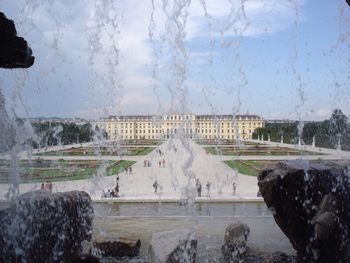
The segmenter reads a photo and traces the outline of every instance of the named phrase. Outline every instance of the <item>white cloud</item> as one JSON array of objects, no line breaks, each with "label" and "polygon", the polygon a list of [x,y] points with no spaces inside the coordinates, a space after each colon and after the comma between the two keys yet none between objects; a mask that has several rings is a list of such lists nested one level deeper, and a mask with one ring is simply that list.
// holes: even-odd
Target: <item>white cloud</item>
[{"label": "white cloud", "polygon": [[[150,68],[154,58],[149,40],[149,28],[151,9],[151,1],[133,0],[114,0],[115,10],[120,16],[119,24],[114,36],[119,48],[119,64],[113,72],[107,73],[112,68],[106,65],[106,54],[101,53],[111,45],[110,40],[105,37],[101,39],[102,49],[91,55],[95,55],[98,68],[97,72],[114,78],[120,82],[124,88],[121,95],[119,91],[109,92],[117,87],[112,87],[99,83],[94,94],[99,94],[102,100],[109,97],[117,95],[121,100],[120,106],[124,109],[115,109],[115,99],[111,98],[105,101],[108,104],[104,107],[111,113],[126,109],[141,112],[146,107],[150,107],[154,104]],[[71,72],[62,72],[75,79],[92,77],[88,70],[91,65],[86,65],[87,61],[88,43],[86,38],[88,26],[91,21],[91,14],[94,7],[93,1],[53,1],[33,0],[28,2],[33,8],[32,19],[43,34],[35,44],[37,61],[44,61],[45,55],[58,51],[63,54],[62,58],[73,67],[82,69],[84,76],[75,75]],[[247,19],[241,18],[235,21],[239,14],[242,1],[232,0],[235,15],[230,18],[231,5],[229,0],[206,0],[207,11],[212,17],[216,28],[232,24],[233,28],[226,32],[226,37],[235,35],[234,29],[240,30],[245,23],[250,23],[247,29],[243,34],[247,36],[257,36],[266,32],[277,32],[286,28],[293,23],[295,11],[289,1],[269,0],[257,0],[243,1]],[[185,41],[193,41],[200,37],[209,37],[208,22],[204,16],[204,12],[199,0],[191,2],[186,30],[187,36]],[[162,0],[155,0],[156,39],[162,44],[165,42],[159,37],[166,33],[164,26],[166,18],[162,10]],[[29,74],[38,74],[38,78],[48,78],[54,87],[59,88],[60,76],[43,76],[40,70],[31,70]],[[205,57],[208,51],[190,53],[192,58],[196,58],[197,64],[206,62]],[[20,8],[20,1],[5,0],[4,6],[13,9],[15,14]],[[57,60],[46,60],[44,65],[37,66],[43,69],[56,66]],[[162,62],[170,56],[168,46],[163,44]],[[195,88],[190,79],[186,85],[195,91],[201,90],[199,82]],[[56,92],[52,91],[52,99],[61,100],[63,106],[66,98],[59,98]],[[86,107],[83,102],[79,102],[79,97],[77,97],[77,107]],[[52,46],[55,40],[60,40],[56,51]],[[26,38],[31,39],[37,39],[38,32],[34,33],[36,37],[31,37],[32,32]],[[81,93],[85,92],[86,86],[80,86]],[[305,1],[295,0],[301,7]],[[110,30],[109,26],[104,26],[101,31]],[[68,70],[68,67],[60,66],[61,71]],[[50,112],[50,109],[43,109],[43,113]],[[163,68],[159,65],[162,70],[168,70],[169,67]],[[86,112],[86,108],[81,110],[76,112]],[[218,33],[213,33],[217,37]]]}]

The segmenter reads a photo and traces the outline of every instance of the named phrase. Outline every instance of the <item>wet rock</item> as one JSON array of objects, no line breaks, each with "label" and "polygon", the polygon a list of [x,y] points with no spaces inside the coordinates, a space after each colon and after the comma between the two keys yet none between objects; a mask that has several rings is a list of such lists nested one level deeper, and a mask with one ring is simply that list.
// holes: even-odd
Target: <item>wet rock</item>
[{"label": "wet rock", "polygon": [[229,225],[226,229],[224,239],[224,245],[222,246],[222,250],[225,260],[229,262],[241,262],[243,259],[247,250],[247,241],[250,231],[248,226],[240,222],[236,222]]},{"label": "wet rock", "polygon": [[131,257],[139,255],[141,245],[141,241],[138,237],[129,235],[131,236],[120,237],[118,238],[107,237],[109,238],[104,237],[100,237],[96,238],[93,245],[94,249],[98,249],[99,254],[104,257]]},{"label": "wet rock", "polygon": [[78,191],[51,194],[49,191],[37,191],[21,195],[10,208],[1,211],[0,218],[0,262],[69,262],[72,257],[80,253],[82,249],[82,241],[91,239],[92,229],[93,211],[91,198],[87,193]]},{"label": "wet rock", "polygon": [[[322,200],[318,210],[316,214],[311,221],[314,225],[314,229],[316,238],[325,242],[331,238],[335,239],[335,235],[341,233],[341,227],[339,223],[340,218],[337,215],[336,207],[335,205],[337,201],[336,200],[333,194],[327,194]],[[340,239],[339,235],[336,239]]]},{"label": "wet rock", "polygon": [[32,55],[32,51],[29,47],[27,43],[22,37],[18,37],[17,34],[14,22],[6,17],[4,13],[0,12],[0,68],[27,68],[33,65],[34,61],[34,57]]},{"label": "wet rock", "polygon": [[172,231],[168,231],[156,233],[152,235],[151,245],[149,250],[150,262],[159,263],[171,263],[190,262],[194,263],[196,259],[197,247],[197,240],[194,232],[187,230],[176,230]]},{"label": "wet rock", "polygon": [[273,211],[273,215],[276,222],[289,239],[293,246],[297,251],[298,262],[350,262],[350,222],[348,219],[350,215],[350,187],[349,172],[347,166],[330,162],[325,162],[315,161],[310,163],[303,161],[291,161],[289,162],[282,162],[261,172],[258,177],[258,184],[263,197],[268,207]]},{"label": "wet rock", "polygon": [[70,263],[100,263],[99,259],[93,255],[89,254],[82,254],[75,256],[71,259]]},{"label": "wet rock", "polygon": [[269,254],[264,257],[263,263],[296,263],[296,259],[295,256],[291,256],[286,254],[282,252],[274,252],[270,254]]}]

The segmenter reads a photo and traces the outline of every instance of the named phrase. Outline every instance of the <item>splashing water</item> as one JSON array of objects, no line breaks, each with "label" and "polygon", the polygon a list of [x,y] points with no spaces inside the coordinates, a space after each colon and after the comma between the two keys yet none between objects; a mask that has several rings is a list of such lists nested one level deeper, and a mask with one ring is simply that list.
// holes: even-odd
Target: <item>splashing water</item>
[{"label": "splashing water", "polygon": [[[193,103],[190,99],[191,88],[192,58],[188,41],[189,33],[188,23],[191,15],[190,9],[195,1],[185,0],[162,0],[160,6],[156,0],[150,0],[151,11],[148,26],[148,34],[152,50],[151,78],[153,90],[157,103],[157,111],[159,115],[179,113],[181,121],[176,133],[171,135],[175,137],[170,139],[170,151],[180,144],[185,151],[181,153],[186,157],[184,163],[177,163],[177,159],[169,161],[171,184],[174,191],[178,191],[180,187],[180,173],[186,177],[186,184],[181,191],[181,199],[186,201],[191,216],[196,196],[196,180],[199,176],[193,169],[195,155],[190,144],[192,131],[191,122],[186,116],[191,116]],[[42,43],[33,43],[34,47],[48,46],[49,53],[41,62],[47,63],[44,68],[33,69],[38,75],[31,75],[30,70],[22,72],[14,71],[12,96],[5,96],[2,87],[0,87],[0,117],[6,128],[15,130],[10,155],[12,186],[6,196],[9,200],[17,197],[20,193],[21,156],[26,155],[31,156],[33,150],[28,143],[29,139],[38,142],[40,147],[41,136],[36,135],[30,125],[28,108],[22,96],[28,82],[36,82],[37,92],[49,90],[50,84],[62,90],[74,85],[73,78],[74,73],[61,73],[61,67],[72,63],[66,53],[64,38],[70,26],[74,26],[74,17],[70,17],[67,22],[53,11],[61,5],[53,0],[47,2],[47,8],[40,8],[46,2],[42,0],[23,0],[18,3],[20,17],[15,20],[20,32],[25,36],[33,32]],[[208,61],[211,70],[200,72],[204,75],[209,72],[208,82],[200,88],[206,104],[214,117],[213,126],[217,145],[221,144],[219,113],[221,109],[215,102],[215,96],[224,82],[218,80],[221,76],[214,71],[215,63],[221,62],[224,66],[226,82],[225,95],[230,98],[232,118],[231,126],[235,131],[240,147],[245,147],[240,143],[239,126],[235,119],[242,109],[242,94],[248,87],[247,67],[242,52],[245,36],[250,28],[250,21],[246,13],[247,0],[229,0],[228,14],[222,19],[216,19],[206,0],[198,0],[210,35]],[[91,97],[91,111],[98,115],[120,115],[123,109],[124,87],[122,77],[119,72],[122,52],[119,39],[123,37],[123,28],[124,18],[118,7],[118,1],[108,0],[93,0],[91,12],[85,25],[87,45],[81,48],[86,49],[89,74],[86,79]],[[299,120],[298,131],[300,142],[300,150],[304,143],[301,139],[303,134],[306,103],[306,84],[299,68],[300,60],[298,42],[298,31],[300,15],[299,0],[289,0],[289,4],[294,10],[295,33],[292,39],[292,52],[289,65],[296,86],[295,89],[299,100],[294,109]],[[102,150],[109,142],[103,135],[102,130],[95,130],[93,141],[96,146],[95,153],[100,164],[87,190],[92,194],[99,193],[103,188],[102,182],[109,164],[102,157]],[[215,183],[211,189],[219,192],[223,190],[227,184],[231,184],[232,179],[215,173],[209,176]],[[39,28],[35,16],[44,13],[52,19],[47,22],[54,29],[50,32]],[[60,125],[51,129],[54,138],[58,140],[58,147],[63,146],[60,135],[63,129]],[[336,73],[331,71],[338,88],[335,101],[343,96],[341,89],[343,85],[337,78]],[[171,99],[169,105],[163,102],[161,86],[167,87]],[[339,45],[347,46],[349,33],[346,28],[339,38]],[[120,134],[117,134],[111,148],[122,153]],[[18,108],[22,108],[25,116],[24,124],[19,125],[16,121]],[[152,123],[160,129],[165,120],[156,117]],[[165,19],[164,23],[157,24],[157,12],[161,12]],[[225,55],[219,58],[215,52],[218,47],[225,49]],[[307,182],[309,164],[306,160],[303,165]],[[54,85],[51,77],[57,75],[62,78]],[[102,225],[99,228],[101,235],[108,235]],[[4,96],[7,100],[7,110],[3,101]],[[101,100],[107,106],[101,108]],[[102,217],[106,211],[98,211]],[[158,175],[154,173],[153,178],[158,179]],[[164,25],[164,33],[159,32]],[[280,143],[284,143],[282,134]],[[313,147],[316,142],[313,136]],[[338,141],[337,149],[341,146]],[[270,141],[270,134],[266,140]],[[159,201],[163,197],[159,194]],[[197,219],[193,215],[190,219]],[[264,140],[262,135],[259,139]],[[309,209],[306,202],[305,207]]]}]

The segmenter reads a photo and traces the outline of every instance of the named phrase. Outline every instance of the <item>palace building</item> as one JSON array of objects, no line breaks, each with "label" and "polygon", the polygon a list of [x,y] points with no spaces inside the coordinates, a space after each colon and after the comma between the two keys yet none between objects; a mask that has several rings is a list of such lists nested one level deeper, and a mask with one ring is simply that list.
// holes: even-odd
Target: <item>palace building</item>
[{"label": "palace building", "polygon": [[264,127],[265,121],[260,117],[256,115],[197,115],[193,114],[185,115],[173,114],[171,115],[157,116],[145,115],[113,116],[99,120],[96,124],[101,130],[105,130],[111,140],[142,139],[166,139],[181,135],[193,139],[242,139],[244,140],[252,138],[252,134],[256,128]]}]

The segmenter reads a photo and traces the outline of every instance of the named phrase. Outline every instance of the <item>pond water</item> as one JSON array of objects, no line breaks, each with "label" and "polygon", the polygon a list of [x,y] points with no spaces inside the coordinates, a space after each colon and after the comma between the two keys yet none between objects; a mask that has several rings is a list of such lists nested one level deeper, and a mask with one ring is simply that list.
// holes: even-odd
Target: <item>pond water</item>
[{"label": "pond water", "polygon": [[197,262],[222,262],[221,247],[223,243],[224,233],[227,226],[236,221],[240,221],[248,225],[251,231],[248,240],[248,244],[251,252],[255,255],[261,255],[276,251],[280,251],[290,254],[296,254],[291,244],[276,224],[271,213],[264,203],[200,203],[195,205],[192,209],[187,206],[181,206],[175,203],[100,203],[95,205],[94,234],[112,236],[136,235],[140,237],[141,241],[141,256],[132,260],[125,259],[121,262],[147,262],[148,250],[153,233],[170,230],[181,229],[192,229],[196,232],[198,240],[198,245]]},{"label": "pond water", "polygon": [[191,216],[195,218],[198,217],[226,217],[230,218],[235,217],[252,217],[256,218],[261,217],[272,218],[272,214],[265,204],[261,202],[247,203],[243,202],[227,203],[203,202],[194,204],[193,207],[186,205],[182,205],[178,203],[159,202],[143,203],[94,203],[95,213],[97,217],[122,218],[138,217],[145,218],[154,218],[158,217],[162,218],[171,217],[178,218]]}]

